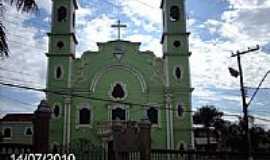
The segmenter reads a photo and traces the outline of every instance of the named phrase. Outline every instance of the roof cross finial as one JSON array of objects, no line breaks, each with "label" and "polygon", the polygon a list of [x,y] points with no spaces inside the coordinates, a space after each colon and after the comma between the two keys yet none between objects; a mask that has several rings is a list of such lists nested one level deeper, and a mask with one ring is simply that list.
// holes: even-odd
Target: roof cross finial
[{"label": "roof cross finial", "polygon": [[121,24],[121,21],[119,20],[118,19],[117,24],[111,25],[112,28],[117,28],[118,30],[118,40],[120,40],[121,34],[121,28],[125,28],[128,26],[126,25]]}]

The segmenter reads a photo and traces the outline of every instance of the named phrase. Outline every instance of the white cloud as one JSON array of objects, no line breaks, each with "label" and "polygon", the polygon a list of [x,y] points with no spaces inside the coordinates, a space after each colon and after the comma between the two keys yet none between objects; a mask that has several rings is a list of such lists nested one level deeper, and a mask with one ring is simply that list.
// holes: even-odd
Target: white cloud
[{"label": "white cloud", "polygon": [[[4,24],[7,29],[7,34],[10,51],[10,57],[1,60],[0,67],[0,80],[5,82],[12,83],[39,88],[44,88],[46,79],[46,66],[47,64],[46,59],[45,52],[47,52],[47,44],[46,31],[39,28],[23,24],[27,20],[32,17],[30,15],[18,13],[13,7],[6,6],[6,10],[5,14],[6,20],[4,20]],[[10,109],[12,107],[16,107],[13,109],[20,111],[32,111],[31,106],[24,110],[19,109],[22,107],[25,107],[25,105],[21,105],[11,100],[5,99],[5,103],[0,104],[2,108]],[[44,94],[25,90],[17,90],[22,95],[35,95],[32,102],[35,104],[37,99],[41,99],[44,98]],[[9,92],[4,92],[5,96],[11,96]],[[13,17],[12,21],[6,17]],[[35,37],[40,34],[43,37]],[[15,99],[17,97],[12,97]],[[3,89],[3,86],[0,87]]]},{"label": "white cloud", "polygon": [[79,53],[80,55],[83,51],[90,50],[97,50],[97,47],[96,42],[103,42],[108,41],[113,39],[115,31],[111,28],[111,25],[117,20],[112,19],[105,15],[101,15],[90,21],[84,21],[83,27],[79,30],[78,29],[77,34],[79,38]]},{"label": "white cloud", "polygon": [[154,35],[147,35],[139,34],[135,34],[137,35],[132,35],[127,37],[128,40],[138,42],[142,42],[142,45],[140,49],[143,50],[150,50],[154,52],[156,56],[161,57],[162,57],[162,47],[160,43],[160,40],[154,37],[152,36]]},{"label": "white cloud", "polygon": [[[140,1],[134,0],[131,0],[127,1],[120,1],[122,8],[122,12],[132,20],[137,25],[143,27],[147,30],[152,31],[151,27],[157,26],[159,27],[161,23],[162,18],[161,17],[161,11],[159,8],[160,4],[160,0],[151,0],[151,3],[149,3],[149,0],[138,0]],[[148,25],[144,25],[148,20]]]},{"label": "white cloud", "polygon": [[[200,25],[196,19],[190,19],[188,25],[189,30],[192,32],[190,39],[190,47],[193,54],[190,58],[193,88],[195,87],[194,95],[199,98],[200,103],[206,103],[210,104],[223,99],[230,101],[237,101],[238,97],[227,95],[223,97],[219,97],[219,93],[208,87],[210,86],[216,89],[239,89],[239,79],[232,78],[228,71],[229,65],[237,69],[236,60],[229,57],[232,51],[247,49],[248,46],[258,44],[264,45],[270,41],[270,21],[268,21],[268,13],[270,6],[270,0],[226,0],[230,3],[231,9],[223,13],[220,20],[213,20],[211,19]],[[37,39],[36,34],[44,31],[36,27],[30,27],[22,24],[30,17],[23,14],[19,14],[13,9],[9,9],[6,18],[11,17],[17,17],[12,24],[7,24],[9,38],[11,49],[11,57],[1,62],[0,67],[4,67],[14,71],[23,72],[28,72],[30,76],[14,73],[4,71],[0,71],[0,76],[5,76],[5,79],[17,83],[19,78],[21,84],[39,87],[45,87],[47,62],[44,53],[47,52],[47,36],[43,35]],[[162,51],[160,43],[160,39],[155,37],[161,34],[161,11],[159,8],[160,0],[142,0],[130,0],[128,1],[120,1],[121,5],[121,14],[125,16],[135,26],[130,25],[123,33],[125,39],[142,42],[141,50],[151,50],[158,56],[162,56]],[[76,33],[79,39],[78,56],[84,51],[89,50],[97,50],[96,42],[105,42],[116,38],[116,31],[109,26],[117,21],[110,15],[99,13],[99,15],[95,15],[96,9],[82,6],[77,12],[77,23],[78,27]],[[266,71],[270,69],[270,55],[259,51],[257,54],[252,53],[242,57],[245,79],[245,83],[249,86],[256,86]],[[218,34],[212,39],[207,41],[203,39],[197,29],[202,28],[209,30],[211,35]],[[38,3],[40,7],[45,9],[49,14],[51,11],[51,1],[41,0]],[[264,87],[269,87],[270,81],[270,77],[264,82]],[[49,22],[50,18],[47,17],[42,20]],[[132,31],[133,35],[128,33]]]},{"label": "white cloud", "polygon": [[52,5],[52,1],[50,0],[37,0],[36,2],[39,8],[45,9],[48,14],[51,14]]}]

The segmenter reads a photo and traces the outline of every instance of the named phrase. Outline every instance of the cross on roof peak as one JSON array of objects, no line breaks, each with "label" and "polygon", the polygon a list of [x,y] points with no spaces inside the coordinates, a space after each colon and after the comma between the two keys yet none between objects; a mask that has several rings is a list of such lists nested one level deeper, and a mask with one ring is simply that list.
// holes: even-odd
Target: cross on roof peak
[{"label": "cross on roof peak", "polygon": [[117,24],[114,24],[110,26],[113,28],[117,28],[118,30],[118,40],[120,40],[121,36],[121,28],[125,28],[128,26],[120,23],[122,22],[119,20],[118,19]]}]

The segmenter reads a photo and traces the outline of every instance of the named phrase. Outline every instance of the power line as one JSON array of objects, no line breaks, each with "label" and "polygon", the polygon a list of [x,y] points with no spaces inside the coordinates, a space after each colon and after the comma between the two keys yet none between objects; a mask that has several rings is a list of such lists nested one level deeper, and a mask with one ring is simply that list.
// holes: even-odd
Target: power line
[{"label": "power line", "polygon": [[19,80],[21,79],[12,78],[8,78],[2,77],[4,76],[0,76],[0,78],[5,78],[4,79],[0,79],[0,81],[9,81],[9,83],[14,83],[14,82],[18,84],[21,84],[21,82],[26,83],[30,83],[31,85],[35,84],[39,86],[44,86],[38,82],[33,81]]},{"label": "power line", "polygon": [[136,1],[136,2],[148,7],[152,9],[156,9],[160,10],[160,9],[151,5],[149,5],[149,4],[144,2],[140,0],[134,0],[132,1]]},{"label": "power line", "polygon": [[4,68],[0,66],[0,71],[11,72],[11,73],[15,73],[28,76],[33,76],[33,73],[28,73],[20,71],[16,71],[5,68]]},{"label": "power line", "polygon": [[[95,100],[97,101],[110,102],[122,104],[134,106],[139,106],[143,108],[155,107],[157,105],[162,105],[160,104],[153,105],[147,104],[143,104],[127,102],[114,102],[116,101],[100,98],[88,96],[84,96],[75,94],[69,94],[57,91],[53,91],[44,89],[41,89],[19,85],[14,84],[6,83],[0,81],[0,84],[6,86],[18,88],[30,90],[41,92],[50,93],[65,96],[70,96],[84,98]],[[20,103],[27,105],[35,106],[37,105],[34,105],[17,100],[14,99],[9,97],[9,99],[11,99]],[[223,113],[223,116],[227,116],[238,117],[238,118],[242,116],[235,114],[229,114]],[[269,121],[270,123],[270,119],[267,119],[255,116],[252,116],[253,118],[265,121]],[[172,108],[168,108],[162,107],[164,108],[159,107],[158,109],[165,110],[171,110],[176,111],[178,110]],[[193,110],[189,111],[182,111],[185,112],[197,112]],[[165,105],[164,103],[163,105]]]},{"label": "power line", "polygon": [[[153,105],[148,104],[144,104],[129,102],[123,102],[113,101],[113,100],[96,97],[90,96],[85,96],[77,94],[71,93],[67,93],[59,91],[54,91],[46,89],[42,89],[20,85],[15,84],[7,83],[0,81],[0,85],[8,86],[10,87],[23,89],[35,91],[40,92],[50,93],[63,96],[70,96],[74,97],[90,99],[96,101],[108,102],[121,104],[126,105],[135,106],[139,106],[143,108],[146,108],[158,106],[164,105],[165,107],[165,104],[161,103]],[[177,111],[176,109],[171,108],[167,108],[163,107],[158,109],[172,110]],[[192,111],[183,111],[186,112],[194,112]],[[157,108],[159,107],[155,107]]]},{"label": "power line", "polygon": [[0,94],[0,98],[3,97],[7,99],[11,100],[24,105],[27,106],[37,106],[32,104],[16,99],[2,94]]}]

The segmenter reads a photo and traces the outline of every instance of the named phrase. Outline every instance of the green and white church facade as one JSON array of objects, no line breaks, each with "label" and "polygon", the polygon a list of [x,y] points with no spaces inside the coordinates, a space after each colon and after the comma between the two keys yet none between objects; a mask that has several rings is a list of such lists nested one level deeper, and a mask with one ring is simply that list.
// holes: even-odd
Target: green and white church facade
[{"label": "green and white church facade", "polygon": [[[75,12],[78,8],[76,0],[53,0],[52,26],[49,35],[49,50],[47,54],[48,59],[47,90],[52,91],[47,93],[47,100],[53,111],[53,115],[50,121],[49,140],[50,145],[56,144],[61,145],[71,144],[80,138],[87,139],[93,143],[106,145],[99,137],[97,133],[97,124],[106,121],[140,121],[147,118],[152,124],[151,133],[151,144],[152,148],[168,149],[177,149],[180,145],[188,146],[192,145],[192,134],[191,103],[191,95],[192,91],[190,78],[189,59],[190,55],[188,38],[189,34],[186,30],[186,20],[184,0],[163,0],[161,6],[163,17],[163,32],[161,41],[163,48],[163,58],[156,57],[152,51],[140,51],[140,42],[132,42],[119,39],[103,43],[97,43],[98,47],[98,51],[85,51],[80,58],[76,58],[76,45],[78,44],[75,33]],[[114,27],[122,27],[117,25]]]}]

